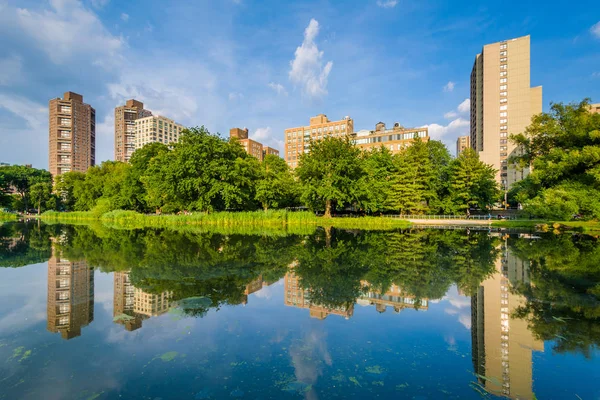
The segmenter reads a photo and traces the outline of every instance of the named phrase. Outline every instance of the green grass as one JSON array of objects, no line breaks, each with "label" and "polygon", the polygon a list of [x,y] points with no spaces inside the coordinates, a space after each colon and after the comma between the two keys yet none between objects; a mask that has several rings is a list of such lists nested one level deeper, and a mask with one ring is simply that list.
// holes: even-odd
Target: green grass
[{"label": "green grass", "polygon": [[113,228],[130,229],[153,227],[157,228],[168,227],[183,227],[188,226],[201,227],[211,231],[220,228],[229,231],[259,232],[266,231],[282,231],[290,233],[308,233],[305,228],[318,226],[370,230],[406,228],[411,224],[403,220],[381,217],[341,218],[328,218],[318,217],[310,212],[288,212],[284,210],[245,212],[194,213],[190,215],[147,215],[130,211],[116,210],[104,214],[99,217],[91,212],[71,212],[63,213],[50,211],[42,214],[41,219],[50,222],[57,222],[78,223],[96,221]]},{"label": "green grass", "polygon": [[0,221],[12,221],[17,220],[17,215],[15,214],[2,211],[0,211]]}]

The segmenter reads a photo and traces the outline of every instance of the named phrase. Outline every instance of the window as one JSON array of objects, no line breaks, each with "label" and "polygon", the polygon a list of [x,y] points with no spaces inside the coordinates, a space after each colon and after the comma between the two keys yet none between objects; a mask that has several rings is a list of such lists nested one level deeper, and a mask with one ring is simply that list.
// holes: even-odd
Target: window
[{"label": "window", "polygon": [[507,71],[501,71],[500,74],[500,76],[505,77],[503,76],[507,76]]},{"label": "window", "polygon": [[507,89],[507,85],[501,85],[500,88],[500,90],[506,90]]},{"label": "window", "polygon": [[507,112],[501,112],[500,115],[500,117],[506,117],[507,116]]},{"label": "window", "polygon": [[506,124],[507,123],[507,119],[500,119],[500,123],[502,124]]},{"label": "window", "polygon": [[506,97],[507,95],[507,91],[502,91],[501,93],[500,91],[500,96]]},{"label": "window", "polygon": [[506,49],[507,49],[507,44],[505,43],[506,44],[501,44],[500,47],[501,50]]},{"label": "window", "polygon": [[501,112],[503,110],[507,110],[507,105],[503,105],[501,106],[500,107]]},{"label": "window", "polygon": [[501,146],[500,149],[500,151],[507,151],[507,146]]},{"label": "window", "polygon": [[[502,99],[500,99],[500,103],[507,103],[508,100],[504,98]],[[505,109],[501,109],[501,110],[505,110],[506,108]]]},{"label": "window", "polygon": [[59,309],[59,313],[61,314],[68,313],[69,311],[69,304],[60,304]]},{"label": "window", "polygon": [[501,138],[500,143],[502,146],[503,144],[506,145],[507,143],[507,139],[502,139]]},{"label": "window", "polygon": [[506,56],[507,55],[507,51],[501,51],[500,54],[500,56]]},{"label": "window", "polygon": [[501,71],[502,70],[506,70],[507,68],[507,66],[508,65],[504,64],[500,66]]},{"label": "window", "polygon": [[507,58],[505,57],[504,57],[500,59],[500,62],[507,62]]},{"label": "window", "polygon": [[502,125],[501,127],[500,125],[500,130],[507,130],[507,126],[506,125]]},{"label": "window", "polygon": [[500,81],[500,83],[507,83],[507,78],[501,78]]}]

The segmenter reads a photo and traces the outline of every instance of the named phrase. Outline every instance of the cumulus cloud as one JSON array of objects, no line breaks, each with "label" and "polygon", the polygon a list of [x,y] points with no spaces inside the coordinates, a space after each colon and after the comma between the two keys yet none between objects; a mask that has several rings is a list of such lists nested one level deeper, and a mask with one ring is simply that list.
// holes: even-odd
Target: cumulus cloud
[{"label": "cumulus cloud", "polygon": [[129,19],[129,15],[126,13],[122,13],[120,17],[122,21],[127,22]]},{"label": "cumulus cloud", "polygon": [[457,117],[458,117],[458,113],[454,111],[451,111],[444,114],[444,118],[449,119],[453,119]]},{"label": "cumulus cloud", "polygon": [[96,15],[82,6],[77,0],[50,0],[51,9],[38,12],[22,8],[16,10],[16,23],[21,29],[24,35],[32,39],[39,48],[46,53],[55,64],[66,64],[76,56],[82,54],[90,57],[94,57],[93,62],[98,65],[108,66],[119,60],[119,53],[125,44],[123,39],[112,35],[103,25]]},{"label": "cumulus cloud", "polygon": [[324,96],[328,93],[327,90],[328,77],[334,64],[330,61],[324,64],[323,58],[324,53],[318,49],[315,40],[318,35],[320,28],[318,21],[312,18],[304,33],[304,39],[302,45],[297,48],[295,52],[295,57],[290,63],[291,69],[289,73],[290,80],[295,84],[300,85],[307,96],[315,98]]},{"label": "cumulus cloud", "polygon": [[100,9],[106,6],[110,1],[111,0],[91,0],[91,3],[94,8]]},{"label": "cumulus cloud", "polygon": [[430,137],[435,140],[441,140],[446,138],[450,136],[455,137],[467,134],[470,124],[468,120],[461,118],[456,118],[447,125],[431,124],[424,126],[428,128]]},{"label": "cumulus cloud", "polygon": [[398,0],[378,0],[376,4],[380,7],[383,8],[393,8],[398,4]]},{"label": "cumulus cloud", "polygon": [[600,39],[600,21],[599,21],[591,27],[590,30],[593,36]]},{"label": "cumulus cloud", "polygon": [[457,107],[457,110],[461,113],[468,113],[470,110],[470,98],[466,99]]},{"label": "cumulus cloud", "polygon": [[449,315],[457,316],[457,321],[461,324],[467,329],[471,329],[471,301],[469,297],[460,295],[457,290],[456,286],[452,286],[442,300],[444,302],[448,302],[448,307],[445,308],[444,312]]},{"label": "cumulus cloud", "polygon": [[279,94],[281,94],[285,96],[289,95],[288,94],[285,88],[282,84],[271,82],[268,85],[269,87]]},{"label": "cumulus cloud", "polygon": [[455,87],[455,83],[451,81],[450,81],[443,87],[443,91],[446,92],[451,92],[453,91]]},{"label": "cumulus cloud", "polygon": [[258,128],[251,137],[255,139],[255,140],[260,141],[267,139],[271,137],[271,130],[270,126],[265,128]]}]

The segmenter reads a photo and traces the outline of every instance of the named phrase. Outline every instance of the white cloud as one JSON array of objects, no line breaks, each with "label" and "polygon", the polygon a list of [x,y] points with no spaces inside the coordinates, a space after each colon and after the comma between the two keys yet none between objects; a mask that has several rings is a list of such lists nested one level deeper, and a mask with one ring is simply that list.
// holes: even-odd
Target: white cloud
[{"label": "white cloud", "polygon": [[47,106],[40,104],[18,96],[7,96],[0,93],[0,108],[4,108],[16,116],[23,118],[27,123],[28,127],[33,131],[39,130],[46,127],[48,122],[47,119]]},{"label": "white cloud", "polygon": [[129,15],[126,13],[122,13],[120,17],[124,22],[127,22],[129,19]]},{"label": "white cloud", "polygon": [[0,59],[0,86],[7,86],[15,83],[21,81],[22,77],[22,58],[15,55],[13,55],[5,58]]},{"label": "white cloud", "polygon": [[258,141],[261,141],[271,137],[271,130],[270,126],[265,128],[258,128],[252,136],[252,138]]},{"label": "white cloud", "polygon": [[466,113],[470,112],[470,98],[466,99],[457,107],[457,110],[461,113]]},{"label": "white cloud", "polygon": [[97,9],[101,9],[105,7],[110,1],[111,0],[91,0],[91,3],[93,7]]},{"label": "white cloud", "polygon": [[457,117],[458,115],[458,113],[454,111],[451,111],[444,114],[444,118],[449,119],[453,119]]},{"label": "white cloud", "polygon": [[600,72],[594,72],[591,74],[592,78],[600,78]]},{"label": "white cloud", "polygon": [[429,132],[430,137],[435,140],[441,140],[446,138],[450,136],[456,137],[467,134],[470,123],[468,120],[462,118],[458,118],[453,120],[447,125],[431,124],[423,126],[427,127]]},{"label": "white cloud", "polygon": [[291,69],[289,73],[289,77],[292,82],[303,87],[303,92],[310,97],[321,97],[327,94],[327,89],[328,77],[334,64],[330,61],[323,66],[323,51],[319,51],[315,41],[320,29],[318,21],[312,18],[304,33],[304,39],[302,45],[295,50],[295,57],[290,63]]},{"label": "white cloud", "polygon": [[285,88],[282,84],[272,82],[267,85],[270,87],[270,88],[277,92],[277,94],[281,94],[285,96],[289,95],[288,94]]},{"label": "white cloud", "polygon": [[244,96],[242,93],[232,92],[230,92],[228,97],[230,101],[234,102],[240,100],[244,98]]},{"label": "white cloud", "polygon": [[16,22],[22,30],[24,35],[30,37],[40,49],[46,53],[55,64],[66,64],[75,56],[79,54],[91,57],[94,64],[105,66],[114,65],[120,58],[120,52],[125,44],[123,39],[112,35],[103,25],[96,15],[85,8],[77,0],[50,0],[51,9],[38,12],[20,8],[16,10]]},{"label": "white cloud", "polygon": [[451,92],[453,91],[455,87],[455,83],[451,81],[450,81],[443,87],[443,91],[446,92]]},{"label": "white cloud", "polygon": [[378,6],[384,8],[393,8],[398,4],[398,0],[378,0],[377,3]]},{"label": "white cloud", "polygon": [[590,31],[595,37],[600,39],[600,21],[597,22],[597,23],[593,25],[590,29]]}]

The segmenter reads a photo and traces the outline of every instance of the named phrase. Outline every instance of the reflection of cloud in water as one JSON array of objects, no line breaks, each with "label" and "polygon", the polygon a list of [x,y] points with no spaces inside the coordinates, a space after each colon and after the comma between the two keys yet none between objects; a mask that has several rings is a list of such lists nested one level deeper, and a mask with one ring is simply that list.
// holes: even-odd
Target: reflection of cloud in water
[{"label": "reflection of cloud in water", "polygon": [[[326,340],[326,334],[321,330],[313,329],[305,334],[304,338],[294,342],[290,348],[290,354],[295,371],[296,380],[307,385],[314,385],[322,374],[322,369],[323,363],[329,366],[332,366],[332,359],[330,354],[327,349]],[[307,399],[316,399],[318,398],[313,388],[305,394]]]},{"label": "reflection of cloud in water", "polygon": [[281,280],[269,286],[266,286],[254,293],[254,296],[258,298],[267,299],[267,300],[272,298],[272,297],[278,289],[277,287],[283,285],[283,280]]},{"label": "reflection of cloud in water", "polygon": [[3,278],[0,284],[0,300],[4,306],[0,308],[0,330],[2,333],[17,332],[28,328],[42,321],[46,321],[47,311],[47,263],[43,263],[16,269],[7,269],[3,270]]},{"label": "reflection of cloud in water", "polygon": [[444,312],[449,315],[458,315],[458,322],[462,324],[466,329],[471,329],[471,301],[470,297],[459,295],[456,286],[452,286],[442,300],[448,302],[448,307],[445,308]]}]

